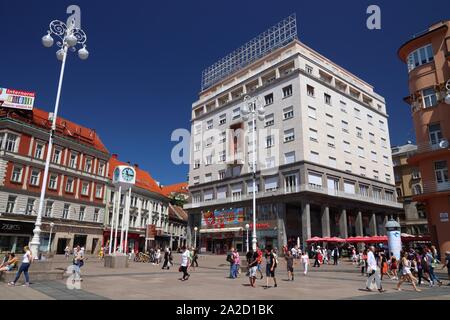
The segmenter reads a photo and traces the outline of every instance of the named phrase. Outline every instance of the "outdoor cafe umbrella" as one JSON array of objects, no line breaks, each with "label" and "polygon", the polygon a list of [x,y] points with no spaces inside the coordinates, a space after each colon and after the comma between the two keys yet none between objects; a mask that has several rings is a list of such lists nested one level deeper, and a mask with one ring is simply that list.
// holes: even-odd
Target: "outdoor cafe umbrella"
[{"label": "outdoor cafe umbrella", "polygon": [[328,237],[324,238],[324,241],[331,242],[341,243],[346,242],[346,240],[338,237]]},{"label": "outdoor cafe umbrella", "polygon": [[326,241],[324,239],[316,236],[316,237],[311,238],[306,240],[307,243],[318,242]]}]

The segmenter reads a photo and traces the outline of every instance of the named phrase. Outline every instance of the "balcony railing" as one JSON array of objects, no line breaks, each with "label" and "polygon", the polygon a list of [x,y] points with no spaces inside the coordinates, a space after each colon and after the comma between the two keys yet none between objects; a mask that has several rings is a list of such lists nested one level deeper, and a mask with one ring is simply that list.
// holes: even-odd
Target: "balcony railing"
[{"label": "balcony railing", "polygon": [[[319,185],[309,184],[304,184],[294,187],[289,187],[288,189],[282,188],[271,191],[259,191],[256,195],[256,199],[296,193],[308,191],[336,197],[361,201],[398,208],[402,208],[402,204],[396,201],[358,194],[352,194],[339,190],[325,188]],[[253,196],[252,192],[247,194],[242,194],[239,200],[235,200],[231,197],[216,199],[194,203],[185,204],[183,208],[188,209],[201,207],[205,205],[211,206],[214,205],[218,205],[235,202],[251,200]]]},{"label": "balcony railing", "polygon": [[435,181],[424,181],[422,182],[423,186],[423,193],[425,194],[429,193],[442,192],[450,191],[450,181],[443,182],[439,183]]},{"label": "balcony railing", "polygon": [[[411,154],[408,155],[411,156],[420,153],[424,153],[438,150],[447,149],[448,149],[448,139],[443,138],[433,144],[431,141],[429,141],[422,143],[418,143],[417,146],[417,150],[415,151]],[[447,141],[447,147],[445,148],[444,149],[445,145]]]}]

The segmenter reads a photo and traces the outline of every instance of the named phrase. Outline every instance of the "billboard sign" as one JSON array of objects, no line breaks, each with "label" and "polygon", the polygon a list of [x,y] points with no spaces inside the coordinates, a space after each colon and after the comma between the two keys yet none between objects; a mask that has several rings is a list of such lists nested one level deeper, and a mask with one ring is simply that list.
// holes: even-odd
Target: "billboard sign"
[{"label": "billboard sign", "polygon": [[147,227],[146,234],[147,232],[147,239],[150,240],[155,240],[156,232],[156,225],[152,224],[148,224]]},{"label": "billboard sign", "polygon": [[223,228],[226,226],[239,224],[244,222],[244,212],[243,208],[229,208],[231,209],[226,209],[203,212],[202,217],[202,227],[211,228]]},{"label": "billboard sign", "polygon": [[17,109],[28,110],[33,110],[33,108],[35,97],[35,93],[11,89],[4,88],[0,87],[0,107],[4,107]]}]

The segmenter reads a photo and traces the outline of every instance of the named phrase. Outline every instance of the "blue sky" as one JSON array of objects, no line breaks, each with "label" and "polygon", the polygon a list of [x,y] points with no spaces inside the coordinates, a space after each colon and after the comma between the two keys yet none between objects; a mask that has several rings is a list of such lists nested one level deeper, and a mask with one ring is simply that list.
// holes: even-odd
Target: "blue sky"
[{"label": "blue sky", "polygon": [[[49,22],[54,19],[67,20],[66,9],[71,3],[81,6],[82,27],[88,35],[88,48],[91,54],[88,60],[80,61],[74,53],[68,58],[59,115],[96,130],[111,153],[118,153],[121,160],[137,163],[165,185],[185,180],[188,170],[186,165],[177,166],[171,163],[170,154],[174,143],[169,140],[173,129],[190,127],[191,103],[195,101],[200,88],[201,70],[293,12],[297,14],[299,39],[306,44],[374,86],[376,91],[386,98],[392,145],[415,139],[409,108],[401,99],[408,94],[406,66],[398,59],[396,52],[400,45],[436,21],[448,19],[448,0],[422,1],[368,1],[362,0],[344,1],[246,1],[242,0],[140,1],[36,1],[0,0],[1,41],[0,58],[0,86],[37,92],[36,106],[49,111],[53,110],[60,65],[55,57],[55,48],[43,48],[39,39],[46,33]],[[371,3],[381,7],[381,30],[367,30],[366,25],[366,9]]]}]

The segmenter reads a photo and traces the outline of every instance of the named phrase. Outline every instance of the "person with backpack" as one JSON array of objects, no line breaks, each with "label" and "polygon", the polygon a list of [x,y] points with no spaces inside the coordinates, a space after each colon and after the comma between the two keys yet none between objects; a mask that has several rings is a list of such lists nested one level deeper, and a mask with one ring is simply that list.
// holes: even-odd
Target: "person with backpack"
[{"label": "person with backpack", "polygon": [[278,264],[277,257],[277,256],[274,249],[270,250],[268,249],[267,248],[265,258],[266,256],[266,289],[269,288],[269,279],[272,278],[274,283],[274,287],[278,287],[277,286],[275,275],[275,271]]},{"label": "person with backpack", "polygon": [[226,261],[230,263],[229,278],[232,279],[233,277],[233,265],[234,263],[233,258],[233,254],[234,248],[231,248],[227,255],[226,260]]}]

